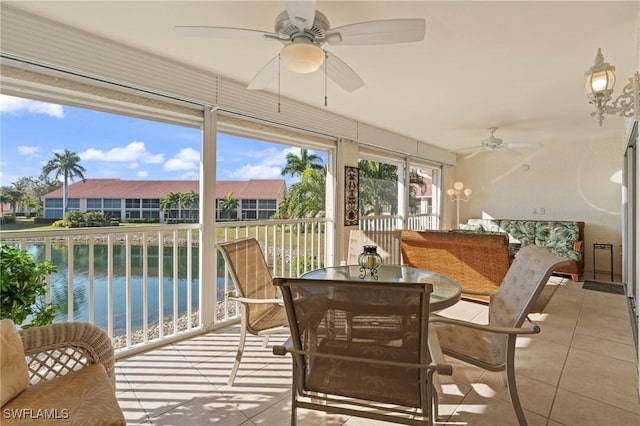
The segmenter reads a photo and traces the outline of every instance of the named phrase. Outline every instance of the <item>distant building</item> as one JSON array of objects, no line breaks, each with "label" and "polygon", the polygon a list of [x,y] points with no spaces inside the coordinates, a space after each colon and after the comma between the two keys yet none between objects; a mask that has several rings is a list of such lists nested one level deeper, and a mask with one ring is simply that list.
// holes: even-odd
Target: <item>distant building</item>
[{"label": "distant building", "polygon": [[[132,219],[156,219],[162,222],[172,219],[191,219],[197,222],[198,214],[197,204],[184,209],[176,204],[167,212],[161,210],[161,199],[170,193],[187,193],[199,191],[199,181],[176,180],[170,181],[156,180],[87,179],[69,185],[67,210],[103,212],[106,216],[118,219],[123,222]],[[276,213],[278,205],[284,198],[286,191],[285,181],[281,179],[251,179],[246,181],[217,181],[216,186],[216,219],[237,220],[246,220],[267,219]],[[60,188],[44,196],[44,218],[62,219],[63,190]],[[224,209],[224,201],[231,192],[233,200],[237,200],[237,208],[232,210]]]}]

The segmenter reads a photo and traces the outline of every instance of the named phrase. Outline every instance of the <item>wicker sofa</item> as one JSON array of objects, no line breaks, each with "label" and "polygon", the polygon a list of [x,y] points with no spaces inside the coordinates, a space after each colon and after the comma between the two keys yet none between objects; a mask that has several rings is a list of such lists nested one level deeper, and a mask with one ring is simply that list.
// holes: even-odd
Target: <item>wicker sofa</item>
[{"label": "wicker sofa", "polygon": [[61,323],[17,331],[13,323],[6,319],[1,321],[2,354],[1,358],[2,380],[2,414],[1,425],[12,425],[62,424],[71,425],[125,425],[126,422],[115,395],[114,351],[109,336],[101,329],[89,323]]},{"label": "wicker sofa", "polygon": [[559,267],[553,273],[570,275],[574,281],[579,281],[580,277],[584,271],[584,231],[585,223],[580,221],[546,221],[499,219],[483,219],[471,218],[464,224],[459,225],[460,229],[468,231],[485,232],[500,232],[508,234],[510,250],[513,255],[522,247],[533,244],[547,248],[556,254],[571,261]]},{"label": "wicker sofa", "polygon": [[464,298],[488,302],[488,296],[476,295],[467,292],[495,292],[499,287],[510,265],[510,260],[507,235],[499,233],[468,233],[444,231],[421,231],[401,230],[401,248],[403,263],[411,266],[436,272],[446,275],[457,281],[462,289]]}]

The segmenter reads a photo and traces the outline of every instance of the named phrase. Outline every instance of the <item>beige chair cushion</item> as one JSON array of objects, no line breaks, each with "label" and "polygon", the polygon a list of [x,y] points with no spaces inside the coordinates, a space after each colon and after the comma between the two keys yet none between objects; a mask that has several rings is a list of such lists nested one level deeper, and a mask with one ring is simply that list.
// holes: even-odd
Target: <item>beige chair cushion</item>
[{"label": "beige chair cushion", "polygon": [[0,320],[0,397],[2,406],[17,395],[29,385],[29,373],[24,351],[23,342],[12,321],[8,319]]},{"label": "beige chair cushion", "polygon": [[[77,425],[126,425],[124,416],[119,406],[110,380],[103,365],[100,363],[87,366],[46,382],[40,382],[36,385],[28,387],[19,395],[2,407],[2,425],[50,425],[54,424]],[[22,419],[4,415],[13,411],[6,411],[11,410],[22,413]]]}]

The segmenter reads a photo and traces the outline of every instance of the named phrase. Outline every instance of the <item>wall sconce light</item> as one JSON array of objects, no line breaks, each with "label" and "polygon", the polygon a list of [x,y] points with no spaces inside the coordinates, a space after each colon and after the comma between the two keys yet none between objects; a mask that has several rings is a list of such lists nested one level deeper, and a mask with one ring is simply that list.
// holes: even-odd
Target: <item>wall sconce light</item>
[{"label": "wall sconce light", "polygon": [[585,91],[590,103],[596,105],[596,111],[592,112],[590,116],[596,116],[601,127],[604,120],[604,114],[617,114],[624,117],[631,117],[635,115],[637,120],[640,113],[639,101],[640,95],[640,75],[637,71],[633,76],[629,78],[629,82],[623,89],[622,94],[609,104],[614,88],[616,79],[615,72],[615,67],[605,62],[600,48],[598,48],[595,63],[585,74]]},{"label": "wall sconce light", "polygon": [[447,192],[452,202],[456,201],[457,214],[456,219],[457,227],[459,226],[460,220],[460,202],[469,202],[469,197],[472,193],[472,190],[469,188],[464,188],[464,183],[458,181],[453,184],[453,188],[448,189]]}]

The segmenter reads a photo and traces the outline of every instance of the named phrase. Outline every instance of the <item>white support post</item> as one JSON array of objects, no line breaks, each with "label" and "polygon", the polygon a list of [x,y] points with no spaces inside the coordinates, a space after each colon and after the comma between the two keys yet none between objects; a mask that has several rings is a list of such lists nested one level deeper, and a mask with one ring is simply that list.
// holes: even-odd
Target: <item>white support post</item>
[{"label": "white support post", "polygon": [[211,327],[214,323],[217,310],[217,276],[216,219],[216,161],[217,139],[217,108],[205,107],[200,162],[200,178],[199,221],[200,225],[199,248],[200,264],[199,268],[200,290],[199,300],[200,306],[200,326],[205,329]]}]

